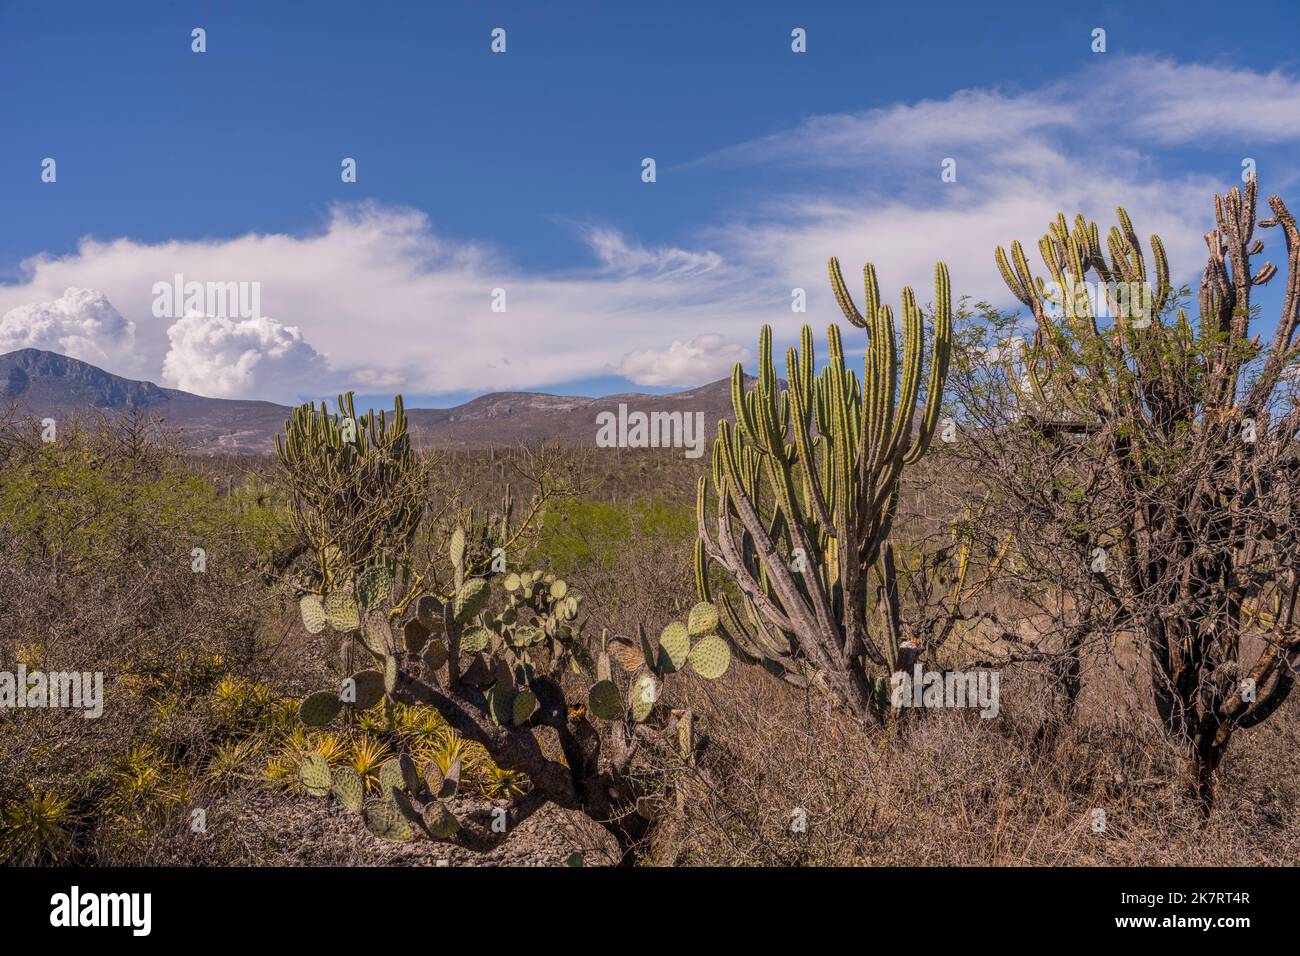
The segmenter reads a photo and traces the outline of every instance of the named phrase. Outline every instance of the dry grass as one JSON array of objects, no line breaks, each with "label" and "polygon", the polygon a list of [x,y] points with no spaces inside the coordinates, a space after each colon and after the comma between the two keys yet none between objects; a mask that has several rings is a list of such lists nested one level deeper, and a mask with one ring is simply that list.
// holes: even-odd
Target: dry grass
[{"label": "dry grass", "polygon": [[[1300,851],[1300,766],[1295,708],[1242,737],[1225,764],[1217,807],[1205,826],[1177,780],[1177,757],[1154,727],[1101,707],[1086,707],[1076,723],[1060,731],[1052,747],[1043,746],[1038,734],[1046,715],[1042,681],[1029,672],[1014,676],[1002,686],[1002,713],[987,721],[970,711],[911,712],[892,728],[862,728],[829,711],[820,700],[785,688],[754,671],[736,670],[707,701],[696,700],[709,734],[709,746],[697,772],[686,773],[694,799],[659,833],[651,859],[659,864],[944,866],[961,865],[1290,865]],[[1104,811],[1105,829],[1093,829],[1096,810]],[[801,808],[807,832],[791,829]]]}]

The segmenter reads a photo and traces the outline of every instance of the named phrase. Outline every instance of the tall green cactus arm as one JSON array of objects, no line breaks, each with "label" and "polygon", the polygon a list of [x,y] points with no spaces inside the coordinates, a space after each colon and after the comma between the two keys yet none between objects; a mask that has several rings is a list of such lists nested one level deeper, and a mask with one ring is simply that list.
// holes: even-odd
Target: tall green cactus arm
[{"label": "tall green cactus arm", "polygon": [[896,602],[896,588],[880,587],[881,598],[870,597],[872,576],[890,575],[883,567],[902,470],[925,453],[938,422],[952,339],[951,290],[946,266],[936,266],[932,348],[926,377],[924,314],[910,288],[902,293],[903,342],[900,356],[893,311],[881,301],[874,267],[864,267],[864,308],[859,311],[843,280],[838,260],[830,259],[828,271],[837,302],[850,325],[868,331],[862,379],[847,367],[839,326],[828,328],[828,362],[818,374],[811,328],[803,327],[797,347],[786,350],[786,388],[780,386],[772,356],[771,328],[761,329],[758,378],[748,391],[740,365],[733,370],[732,393],[736,423],[719,422],[710,472],[697,489],[698,539],[695,552],[697,585],[702,600],[714,600],[710,571],[712,564],[736,585],[739,607],[726,592],[716,595],[723,630],[739,652],[795,684],[820,686],[864,716],[873,705],[872,680],[898,661],[897,609],[884,615],[886,626],[876,631],[867,622],[881,602]]}]

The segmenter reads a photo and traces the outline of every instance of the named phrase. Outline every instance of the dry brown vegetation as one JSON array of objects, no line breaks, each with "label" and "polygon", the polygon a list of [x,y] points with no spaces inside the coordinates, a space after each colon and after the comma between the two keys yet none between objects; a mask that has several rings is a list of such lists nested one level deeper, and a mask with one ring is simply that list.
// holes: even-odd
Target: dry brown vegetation
[{"label": "dry brown vegetation", "polygon": [[[45,483],[41,522],[25,524],[20,493],[7,497],[0,590],[6,628],[0,646],[5,670],[20,661],[106,671],[105,717],[94,721],[55,711],[5,712],[0,740],[0,798],[11,811],[38,793],[69,801],[61,825],[69,837],[40,861],[96,863],[500,864],[561,862],[565,852],[581,846],[591,863],[617,859],[618,848],[569,812],[539,812],[502,845],[481,852],[436,845],[397,847],[377,841],[332,807],[265,783],[267,764],[294,729],[277,704],[317,685],[331,665],[323,642],[304,633],[292,605],[264,571],[268,557],[283,551],[272,470],[266,459],[189,460],[169,450],[156,432],[141,442],[123,425],[64,431],[57,463],[29,432],[11,431],[4,464],[9,489],[36,475]],[[659,865],[1198,864],[1284,864],[1294,861],[1300,834],[1296,712],[1292,700],[1275,719],[1244,734],[1223,765],[1220,800],[1206,823],[1178,783],[1178,757],[1132,679],[1132,649],[1088,661],[1077,719],[1046,744],[1040,732],[1051,711],[1052,675],[1044,665],[1019,664],[1006,675],[999,718],[939,712],[892,726],[867,728],[830,708],[822,695],[789,687],[754,667],[736,666],[718,683],[688,677],[671,692],[699,715],[703,747],[695,768],[662,751],[642,771],[682,795],[623,860]],[[690,486],[699,464],[662,454],[579,455],[574,464],[585,476],[584,506],[660,498],[664,505],[619,529],[614,541],[598,532],[608,513],[556,507],[542,542],[588,599],[597,624],[625,634],[640,620],[654,627],[691,604]],[[455,465],[486,497],[498,493],[503,455],[461,456]],[[89,496],[111,487],[135,491],[119,500],[100,496],[99,522],[111,522],[114,535],[77,536],[97,524],[84,513],[69,463]],[[192,534],[211,534],[220,521],[231,529],[199,576],[189,568]],[[920,534],[936,526],[934,499],[903,528]],[[208,833],[196,836],[188,825],[194,807],[208,810]],[[155,490],[148,507],[127,506],[146,486]],[[22,845],[11,826],[5,851],[16,860]],[[1095,809],[1106,811],[1106,830],[1093,832]],[[803,833],[790,825],[799,809],[807,815]],[[61,525],[50,519],[75,514],[83,520]]]}]

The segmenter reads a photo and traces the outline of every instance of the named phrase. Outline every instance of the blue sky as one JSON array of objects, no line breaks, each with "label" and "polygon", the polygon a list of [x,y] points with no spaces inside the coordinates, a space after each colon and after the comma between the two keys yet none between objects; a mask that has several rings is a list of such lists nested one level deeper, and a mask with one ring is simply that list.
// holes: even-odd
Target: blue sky
[{"label": "blue sky", "polygon": [[[1299,205],[1300,3],[1251,3],[1248,18],[1221,3],[1083,4],[1059,13],[1040,4],[834,3],[462,3],[0,2],[0,210],[0,315],[0,345],[58,345],[115,371],[207,393],[295,400],[343,386],[440,405],[495,389],[526,388],[585,393],[682,387],[719,377],[732,360],[752,361],[759,323],[774,322],[779,342],[836,318],[823,273],[826,254],[838,254],[849,272],[874,259],[889,300],[908,282],[925,298],[932,262],[949,260],[957,292],[997,296],[992,244],[1036,240],[1059,201],[1109,226],[1114,205],[1128,204],[1140,232],[1160,231],[1184,279],[1199,272],[1212,191],[1238,183],[1242,157],[1257,160],[1262,187]],[[150,314],[150,286],[177,270],[202,281],[259,281],[267,323],[251,328]],[[790,288],[807,287],[808,315],[790,313]],[[103,294],[43,309],[73,287]],[[942,158],[957,158],[958,183],[939,181]],[[792,28],[806,28],[808,53],[790,51]],[[57,159],[57,183],[40,181],[42,158]],[[357,183],[340,181],[342,158],[357,159]],[[207,53],[191,52],[191,28],[207,30]],[[491,29],[506,29],[506,53],[489,51]],[[658,182],[641,182],[641,160],[655,157]],[[490,311],[491,289],[506,289],[507,312]],[[1093,28],[1106,29],[1107,52],[1090,51]]]}]

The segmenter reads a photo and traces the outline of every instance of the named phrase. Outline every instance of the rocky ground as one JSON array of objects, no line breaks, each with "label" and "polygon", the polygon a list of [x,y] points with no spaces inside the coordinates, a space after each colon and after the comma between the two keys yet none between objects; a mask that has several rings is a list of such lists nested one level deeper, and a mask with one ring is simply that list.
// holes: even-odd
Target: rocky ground
[{"label": "rocky ground", "polygon": [[[157,864],[312,866],[565,866],[574,854],[581,854],[584,866],[616,866],[620,856],[618,842],[608,830],[582,813],[547,803],[489,848],[472,849],[462,844],[468,841],[437,842],[422,838],[409,843],[391,843],[374,837],[361,819],[336,801],[283,794],[256,787],[228,795],[207,808],[206,832],[171,832],[155,846]],[[467,831],[487,832],[494,804],[486,800],[462,797],[450,802],[451,808],[465,823]]]}]

